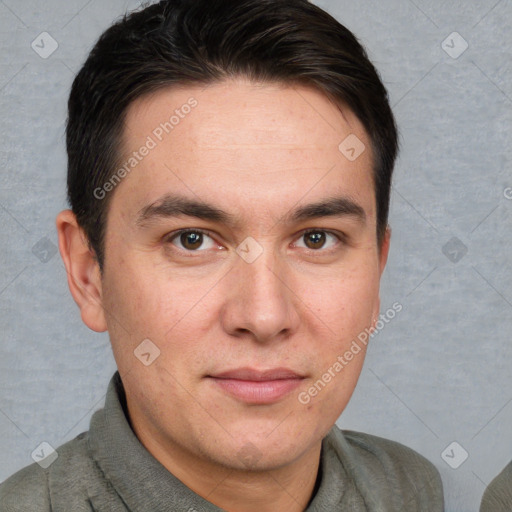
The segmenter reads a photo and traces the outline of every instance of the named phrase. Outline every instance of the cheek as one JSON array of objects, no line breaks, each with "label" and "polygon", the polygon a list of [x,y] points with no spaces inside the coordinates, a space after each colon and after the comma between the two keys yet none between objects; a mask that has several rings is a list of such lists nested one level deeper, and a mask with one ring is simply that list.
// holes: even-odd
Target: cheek
[{"label": "cheek", "polygon": [[368,326],[372,319],[373,310],[378,299],[379,289],[377,273],[371,268],[362,270],[358,269],[333,278],[328,281],[322,282],[323,286],[316,288],[314,292],[305,289],[303,293],[305,303],[310,311],[314,313],[318,320],[324,323],[331,335],[338,340],[357,335],[360,330]]},{"label": "cheek", "polygon": [[134,351],[144,339],[150,339],[158,348],[160,352],[155,366],[163,366],[175,372],[182,373],[183,368],[193,369],[202,360],[198,356],[204,349],[204,341],[208,335],[216,318],[210,295],[204,296],[212,284],[207,280],[197,282],[173,272],[161,270],[154,266],[144,271],[143,262],[134,262],[130,265],[126,265],[123,271],[111,274],[106,295],[109,314],[108,328],[116,361],[124,370],[131,370],[135,364],[138,369],[138,362],[134,358]]},{"label": "cheek", "polygon": [[116,361],[121,371],[131,371],[132,367],[140,363],[135,359],[134,351],[144,340],[148,339],[158,347],[163,349],[162,333],[170,328],[164,323],[171,320],[173,313],[173,303],[167,300],[163,300],[164,292],[161,282],[153,279],[144,272],[142,268],[129,265],[127,261],[119,259],[118,264],[107,269],[105,273],[103,300],[106,309],[108,331]]},{"label": "cheek", "polygon": [[118,258],[115,268],[110,268],[106,282],[104,298],[112,320],[122,322],[126,330],[139,336],[160,338],[169,330],[179,317],[183,315],[187,306],[183,298],[183,290],[164,273],[155,271],[155,267],[136,257],[131,260]]}]

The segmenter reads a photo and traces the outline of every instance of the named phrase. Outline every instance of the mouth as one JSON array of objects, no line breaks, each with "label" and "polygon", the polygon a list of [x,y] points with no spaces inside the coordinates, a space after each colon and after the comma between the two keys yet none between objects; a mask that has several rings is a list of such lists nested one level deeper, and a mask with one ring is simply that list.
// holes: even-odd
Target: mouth
[{"label": "mouth", "polygon": [[260,405],[275,403],[282,399],[298,387],[306,377],[286,368],[277,368],[266,370],[258,370],[250,368],[240,368],[206,376],[223,392],[238,400],[249,404]]}]

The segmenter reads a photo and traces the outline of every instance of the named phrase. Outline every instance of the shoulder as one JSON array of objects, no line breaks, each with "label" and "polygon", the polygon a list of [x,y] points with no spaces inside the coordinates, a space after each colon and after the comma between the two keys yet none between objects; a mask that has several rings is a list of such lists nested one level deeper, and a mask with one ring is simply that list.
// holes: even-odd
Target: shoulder
[{"label": "shoulder", "polygon": [[342,431],[343,435],[350,445],[363,457],[370,459],[384,469],[393,469],[400,472],[405,472],[409,475],[423,478],[430,477],[436,480],[440,478],[437,470],[434,465],[423,456],[414,450],[398,442],[372,435],[360,432],[348,431]]},{"label": "shoulder", "polygon": [[494,478],[485,491],[482,499],[480,512],[504,512],[512,510],[512,462],[510,462],[501,473]]},{"label": "shoulder", "polygon": [[47,471],[43,469],[35,463],[22,469],[10,477],[0,485],[0,494],[1,512],[17,512],[37,510],[40,511],[50,511],[51,507],[49,495]]},{"label": "shoulder", "polygon": [[43,464],[34,463],[22,469],[11,476],[0,485],[0,512],[28,512],[35,511],[40,512],[52,510],[52,496],[56,488],[69,488],[74,486],[84,475],[91,463],[87,448],[87,433],[82,433],[74,439],[60,446],[55,451],[56,458],[47,467]]},{"label": "shoulder", "polygon": [[412,449],[397,442],[361,432],[341,430],[336,426],[330,433],[344,449],[344,455],[348,460],[351,472],[363,487],[369,482],[379,483],[383,493],[390,493],[394,495],[405,510],[415,510],[442,511],[444,507],[443,487],[439,473],[435,466],[423,456]]}]

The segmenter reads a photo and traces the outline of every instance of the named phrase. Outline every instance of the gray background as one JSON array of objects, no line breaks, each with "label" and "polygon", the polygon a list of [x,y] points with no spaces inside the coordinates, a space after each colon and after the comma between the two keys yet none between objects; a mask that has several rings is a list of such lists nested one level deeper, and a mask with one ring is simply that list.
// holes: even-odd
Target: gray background
[{"label": "gray background", "polygon": [[[404,308],[374,339],[357,389],[338,425],[398,440],[428,457],[440,470],[445,486],[447,511],[476,511],[485,486],[512,459],[512,343],[512,198],[512,73],[512,0],[446,1],[437,0],[349,1],[319,0],[319,4],[357,34],[384,77],[401,130],[402,152],[396,170],[391,209],[392,247],[382,286],[382,311],[399,301]],[[135,1],[62,0],[0,0],[0,254],[0,481],[32,461],[31,453],[43,440],[56,447],[87,429],[91,413],[102,405],[108,380],[115,369],[107,335],[87,330],[68,291],[64,268],[56,249],[55,215],[66,206],[64,126],[67,96],[73,78],[98,35],[117,17],[140,3]],[[48,32],[59,45],[49,57],[52,41],[41,32]]]}]

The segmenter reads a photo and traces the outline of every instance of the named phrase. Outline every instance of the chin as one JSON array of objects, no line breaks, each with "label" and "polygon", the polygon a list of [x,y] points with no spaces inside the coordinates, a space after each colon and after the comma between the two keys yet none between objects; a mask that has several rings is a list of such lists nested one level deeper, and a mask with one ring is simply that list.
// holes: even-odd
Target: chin
[{"label": "chin", "polygon": [[[234,436],[231,439],[232,444],[221,452],[216,454],[215,459],[223,465],[241,471],[270,471],[287,465],[299,458],[309,449],[313,448],[314,444],[308,444],[308,439],[301,439],[298,435],[282,434],[280,437],[276,432],[268,431],[272,433],[261,436],[244,436],[243,440],[240,436]],[[218,452],[219,443],[214,446]]]}]

